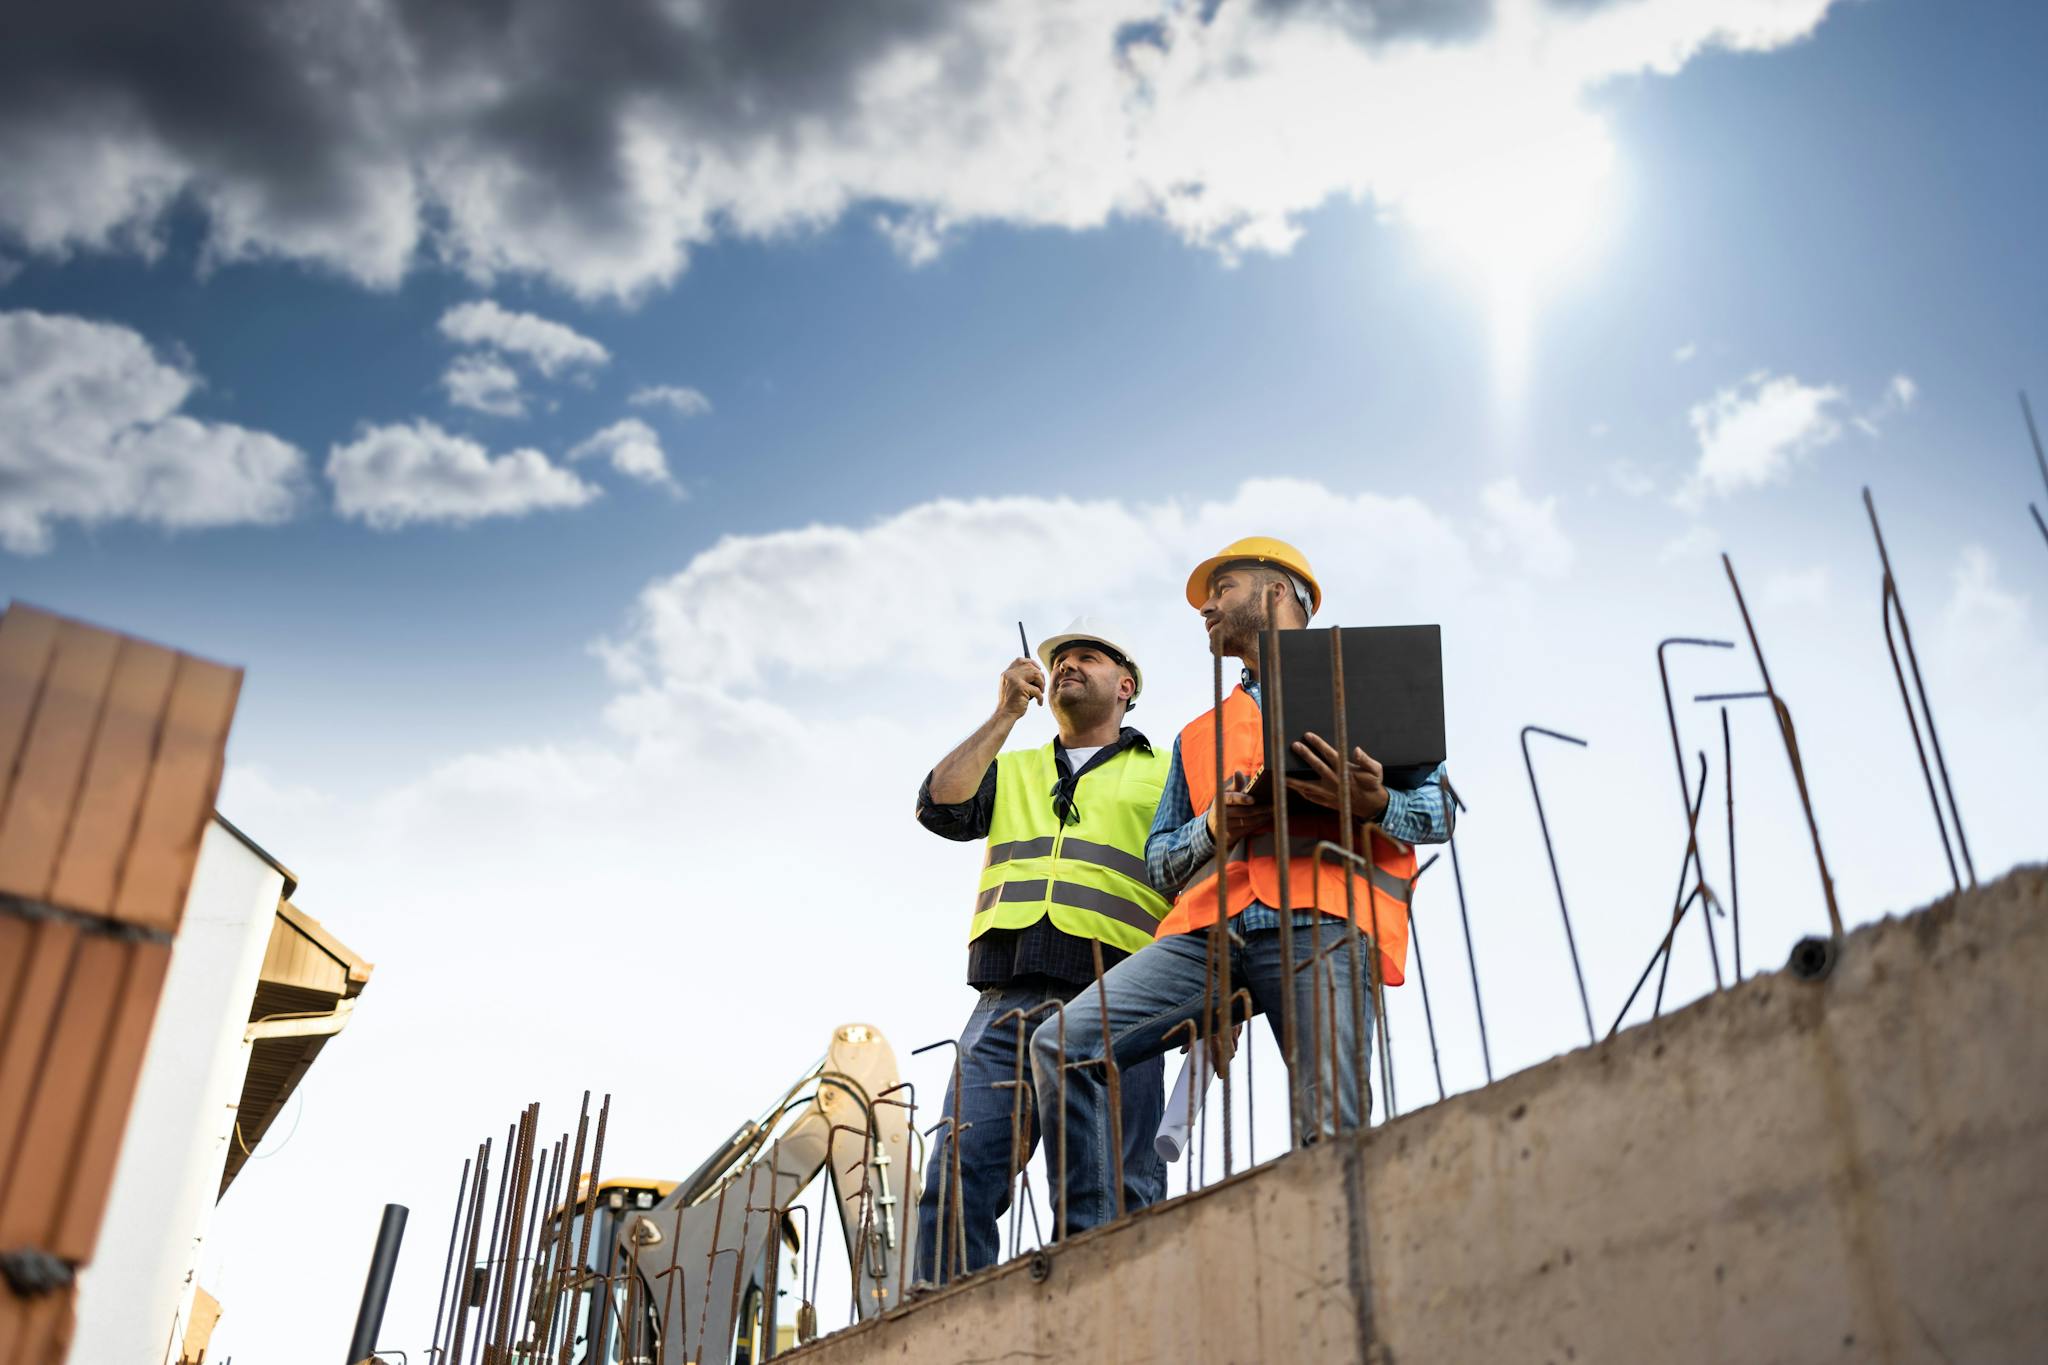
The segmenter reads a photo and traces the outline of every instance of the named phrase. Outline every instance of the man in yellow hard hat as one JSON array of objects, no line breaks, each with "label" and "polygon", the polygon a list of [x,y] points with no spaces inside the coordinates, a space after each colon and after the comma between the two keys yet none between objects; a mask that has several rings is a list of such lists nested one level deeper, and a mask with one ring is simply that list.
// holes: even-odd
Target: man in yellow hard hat
[{"label": "man in yellow hard hat", "polygon": [[[919,1206],[917,1280],[935,1283],[994,1264],[999,1252],[998,1220],[1011,1204],[1013,1117],[1020,1098],[1029,1117],[1032,1102],[1016,1094],[1020,1010],[1032,1026],[1095,979],[1096,953],[1107,967],[1149,944],[1170,900],[1151,886],[1145,850],[1167,764],[1140,731],[1123,723],[1144,681],[1122,630],[1086,616],[1037,648],[1040,663],[1019,656],[1002,672],[996,711],[931,771],[918,795],[918,819],[927,829],[950,839],[988,841],[969,936],[968,984],[981,993],[958,1042],[958,1086],[950,1085]],[[1163,1061],[1156,1057],[1123,1073],[1124,1195],[1128,1207],[1142,1206],[1164,1195],[1166,1171],[1152,1143],[1163,1109]],[[1046,702],[1057,724],[1056,738],[1041,747],[1002,750],[1032,700]],[[1037,1140],[1027,1117],[1020,1156],[1028,1156]]]},{"label": "man in yellow hard hat", "polygon": [[[1267,1014],[1277,1039],[1284,994],[1293,989],[1298,1035],[1308,1034],[1318,982],[1338,993],[1334,1011],[1324,995],[1321,1048],[1298,1045],[1294,1066],[1302,1096],[1303,1132],[1310,1137],[1363,1124],[1369,1107],[1370,1003],[1353,997],[1348,974],[1297,970],[1289,984],[1279,942],[1282,913],[1290,913],[1294,964],[1341,961],[1354,933],[1368,934],[1383,981],[1398,986],[1405,971],[1408,896],[1416,873],[1412,844],[1447,840],[1452,818],[1442,793],[1443,767],[1390,777],[1374,757],[1355,747],[1349,759],[1354,846],[1370,860],[1358,869],[1312,855],[1318,839],[1338,840],[1340,764],[1327,738],[1310,733],[1292,746],[1317,777],[1288,780],[1294,793],[1326,813],[1290,817],[1287,905],[1278,893],[1281,862],[1266,807],[1245,791],[1265,764],[1257,656],[1261,630],[1303,628],[1321,605],[1321,588],[1304,555],[1286,542],[1256,536],[1235,542],[1194,568],[1186,599],[1200,612],[1213,654],[1242,660],[1242,680],[1223,702],[1180,730],[1145,851],[1150,882],[1173,903],[1150,950],[1129,958],[1067,1004],[1063,1059],[1057,1018],[1039,1027],[1031,1043],[1043,1126],[1067,1124],[1069,1232],[1095,1226],[1113,1215],[1103,1080],[1084,1064],[1101,1060],[1107,1033],[1119,1069],[1160,1057],[1187,1021],[1201,1017],[1209,987],[1209,934],[1221,911],[1230,918],[1230,980],[1250,990],[1253,1012]],[[1063,1060],[1068,1068],[1064,1117],[1055,1082]],[[1219,723],[1222,732],[1223,770],[1215,763]],[[1337,1077],[1334,1096],[1321,1083],[1331,1069]],[[1367,1036],[1358,1037],[1353,1020],[1363,1014]]]}]

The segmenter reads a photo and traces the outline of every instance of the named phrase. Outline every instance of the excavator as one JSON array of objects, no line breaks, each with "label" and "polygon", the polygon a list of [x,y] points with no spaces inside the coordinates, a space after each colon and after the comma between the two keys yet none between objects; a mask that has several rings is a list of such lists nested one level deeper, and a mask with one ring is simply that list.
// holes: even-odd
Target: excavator
[{"label": "excavator", "polygon": [[[509,1365],[753,1365],[818,1335],[818,1281],[824,1274],[827,1205],[836,1207],[856,1316],[863,1321],[899,1305],[914,1265],[919,1162],[913,1162],[913,1091],[900,1080],[895,1054],[877,1028],[851,1022],[834,1029],[826,1054],[759,1115],[746,1120],[683,1181],[581,1177],[572,1196],[547,1214],[519,1340],[504,1356]],[[815,1200],[804,1195],[824,1175]]]}]

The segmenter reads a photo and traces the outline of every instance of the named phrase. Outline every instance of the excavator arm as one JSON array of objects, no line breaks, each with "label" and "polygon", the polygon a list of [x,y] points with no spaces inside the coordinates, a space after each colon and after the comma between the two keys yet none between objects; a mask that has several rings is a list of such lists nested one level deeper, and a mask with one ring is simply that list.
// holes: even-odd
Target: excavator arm
[{"label": "excavator arm", "polygon": [[[560,1323],[521,1360],[556,1365],[566,1336],[571,1365],[751,1365],[774,1354],[781,1300],[795,1299],[797,1338],[808,1341],[816,1332],[815,1284],[783,1284],[781,1246],[796,1250],[826,1230],[808,1227],[810,1208],[798,1201],[822,1172],[838,1212],[858,1317],[872,1317],[898,1304],[915,1261],[917,1183],[908,1087],[900,1085],[895,1054],[878,1030],[861,1023],[837,1027],[823,1062],[793,1086],[763,1120],[746,1122],[685,1181],[660,1195],[658,1187],[608,1205],[598,1199],[590,1263],[567,1275],[551,1270],[543,1279]],[[548,1316],[537,1295],[535,1323]]]}]

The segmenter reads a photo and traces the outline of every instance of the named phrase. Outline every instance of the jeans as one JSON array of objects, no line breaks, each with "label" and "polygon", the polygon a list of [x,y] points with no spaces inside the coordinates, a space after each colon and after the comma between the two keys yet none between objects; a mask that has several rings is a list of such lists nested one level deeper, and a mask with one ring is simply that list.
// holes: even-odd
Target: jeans
[{"label": "jeans", "polygon": [[[1186,1035],[1168,1033],[1202,1013],[1207,972],[1208,932],[1198,931],[1159,939],[1106,973],[1100,988],[1108,1003],[1109,1032],[1117,1065],[1126,1078],[1139,1066],[1151,1066]],[[1297,1029],[1305,1038],[1310,1028],[1314,981],[1321,980],[1324,1039],[1335,1020],[1338,1128],[1362,1125],[1370,1103],[1369,1078],[1358,1075],[1357,1057],[1369,1059],[1373,1018],[1369,1002],[1363,1001],[1364,941],[1360,941],[1360,997],[1352,995],[1346,923],[1326,916],[1319,925],[1294,930]],[[1093,984],[1066,1005],[1065,1051],[1069,1065],[1065,1119],[1068,1135],[1068,1230],[1072,1234],[1113,1218],[1105,1083],[1097,1070],[1071,1064],[1099,1061],[1103,1053],[1102,1005]],[[1230,963],[1233,991],[1240,985],[1250,991],[1252,1012],[1265,1014],[1277,1042],[1281,1036],[1282,969],[1278,927],[1233,934]],[[1061,1120],[1054,1080],[1059,1059],[1058,1020],[1049,1019],[1032,1034],[1031,1048],[1042,1125],[1052,1132]],[[1322,1114],[1320,1076],[1302,1076],[1305,1114]],[[1312,952],[1321,953],[1333,972],[1312,972],[1303,967]],[[1360,998],[1366,1036],[1357,1040],[1352,1001]],[[1326,1119],[1318,1131],[1332,1131]]]},{"label": "jeans", "polygon": [[[1012,1127],[1018,1101],[1015,1089],[1019,1035],[1016,1018],[1002,1019],[1015,1009],[1030,1011],[1068,999],[1076,988],[1041,978],[983,990],[959,1039],[960,1095],[949,1080],[943,1113],[961,1122],[958,1215],[964,1231],[964,1273],[994,1265],[1002,1253],[997,1221],[1010,1209],[1012,1194]],[[1163,1114],[1163,1058],[1156,1056],[1121,1073],[1122,1118],[1125,1141],[1124,1186],[1127,1209],[1142,1207],[1164,1196],[1167,1171],[1153,1144]],[[916,1280],[938,1283],[963,1271],[954,1254],[949,1230],[946,1259],[940,1260],[941,1213],[949,1226],[956,1215],[949,1126],[942,1126],[935,1135],[919,1205]],[[1022,1098],[1023,1159],[1037,1148],[1037,1106],[1028,1090]],[[1057,1147],[1047,1149],[1048,1179],[1057,1180]],[[1053,1013],[1048,1009],[1027,1021],[1025,1034]],[[1076,1152],[1070,1136],[1068,1158],[1070,1179]],[[1047,1070],[1048,1082],[1057,1094],[1057,1072]],[[1032,1065],[1023,1070],[1028,1088],[1032,1083]],[[1096,1112],[1106,1111],[1106,1098],[1097,1100]]]}]

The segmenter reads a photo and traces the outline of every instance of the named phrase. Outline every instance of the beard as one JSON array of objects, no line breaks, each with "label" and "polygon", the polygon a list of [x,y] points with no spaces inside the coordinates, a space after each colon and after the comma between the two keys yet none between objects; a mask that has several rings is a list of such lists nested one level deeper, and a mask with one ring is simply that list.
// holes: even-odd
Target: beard
[{"label": "beard", "polygon": [[1075,674],[1079,687],[1067,687],[1062,679],[1054,681],[1050,701],[1052,709],[1081,728],[1086,728],[1107,718],[1116,706],[1116,688],[1114,683],[1091,679],[1087,674]]},{"label": "beard", "polygon": [[1258,639],[1268,623],[1263,595],[1241,601],[1220,611],[1218,624],[1211,633],[1214,652],[1224,657],[1246,658],[1249,652],[1256,652]]}]

